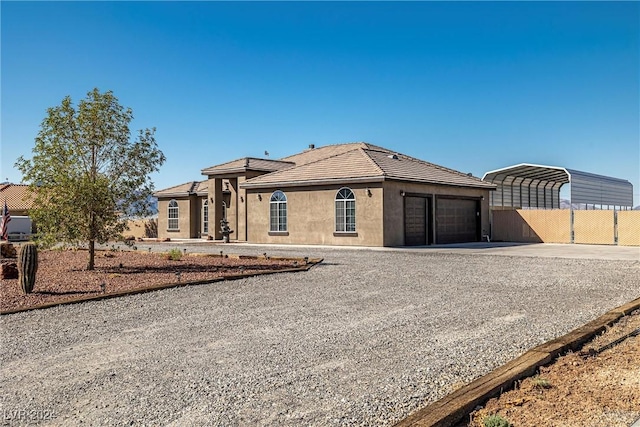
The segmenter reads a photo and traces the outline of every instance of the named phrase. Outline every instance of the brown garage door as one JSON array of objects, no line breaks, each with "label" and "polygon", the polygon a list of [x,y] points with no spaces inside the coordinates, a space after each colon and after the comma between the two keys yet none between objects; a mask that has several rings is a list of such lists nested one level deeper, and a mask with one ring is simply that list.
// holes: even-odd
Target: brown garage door
[{"label": "brown garage door", "polygon": [[414,197],[408,196],[404,198],[405,206],[405,245],[410,246],[421,245],[425,245],[429,242],[427,241],[428,231],[428,198],[422,197]]},{"label": "brown garage door", "polygon": [[440,198],[437,200],[436,219],[436,241],[438,244],[474,242],[479,240],[478,233],[479,218],[478,201],[466,199],[454,199]]}]

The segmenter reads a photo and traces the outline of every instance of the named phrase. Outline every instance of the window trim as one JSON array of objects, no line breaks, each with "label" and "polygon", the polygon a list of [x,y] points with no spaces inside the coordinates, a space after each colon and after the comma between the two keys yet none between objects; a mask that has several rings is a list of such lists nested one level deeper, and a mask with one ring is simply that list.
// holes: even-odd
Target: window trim
[{"label": "window trim", "polygon": [[[276,190],[271,194],[269,204],[269,233],[288,233],[288,217],[287,206],[288,202],[286,194],[280,190]],[[274,227],[274,213],[273,206],[275,206],[275,228]]]},{"label": "window trim", "polygon": [[202,219],[202,233],[208,235],[209,233],[209,203],[207,199],[206,198],[203,204]]},{"label": "window trim", "polygon": [[[334,200],[334,234],[357,235],[356,216],[356,199],[355,194],[351,188],[347,187],[341,187],[336,193]],[[353,202],[353,229],[349,228],[348,202]],[[346,197],[339,198],[343,190],[347,190],[351,195],[350,199],[348,193],[344,195]],[[339,208],[342,215],[342,223],[339,223]],[[342,226],[343,230],[338,229],[340,224]]]},{"label": "window trim", "polygon": [[[171,199],[167,206],[167,231],[179,231],[179,207],[178,203],[175,199]],[[176,212],[173,217],[172,212]],[[172,228],[172,223],[174,225]]]}]

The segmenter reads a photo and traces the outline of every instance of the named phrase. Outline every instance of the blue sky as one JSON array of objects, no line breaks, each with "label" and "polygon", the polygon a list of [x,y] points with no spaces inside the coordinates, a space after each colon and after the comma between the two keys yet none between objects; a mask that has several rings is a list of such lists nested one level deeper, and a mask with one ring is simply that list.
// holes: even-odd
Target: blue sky
[{"label": "blue sky", "polygon": [[522,162],[554,165],[627,179],[634,184],[635,204],[640,203],[640,2],[452,2],[326,2],[308,3],[286,2],[1,2],[1,180],[22,181],[13,164],[19,155],[29,156],[47,107],[57,105],[68,94],[76,103],[95,87],[112,90],[123,105],[134,109],[133,130],[155,126],[157,142],[168,160],[154,179],[157,189],[201,178],[200,169],[244,156],[262,157],[266,149],[274,159],[299,152],[312,143],[319,145],[365,141],[478,176],[490,170]]}]

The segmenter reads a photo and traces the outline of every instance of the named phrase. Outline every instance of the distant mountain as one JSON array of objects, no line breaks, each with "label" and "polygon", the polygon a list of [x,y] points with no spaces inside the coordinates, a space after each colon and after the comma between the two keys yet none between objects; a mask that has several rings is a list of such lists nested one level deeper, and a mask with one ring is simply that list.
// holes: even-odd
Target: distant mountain
[{"label": "distant mountain", "polygon": [[571,208],[571,204],[569,200],[563,199],[561,199],[560,202],[560,209],[569,209]]},{"label": "distant mountain", "polygon": [[150,206],[150,208],[153,214],[154,215],[158,213],[158,201],[156,197],[150,196],[149,195],[148,199]]},{"label": "distant mountain", "polygon": [[[150,195],[149,195],[146,200],[149,205],[150,212],[150,216],[156,216],[158,213],[158,202],[157,198]],[[125,216],[130,217],[135,217],[134,213],[133,213],[135,210],[135,206],[134,208],[126,213]]]},{"label": "distant mountain", "polygon": [[[565,199],[561,199],[560,202],[560,208],[563,209],[570,209],[571,205],[570,201]],[[573,209],[580,210],[578,209],[583,209],[585,208],[584,204],[578,204],[574,203],[573,205]],[[640,210],[640,205],[636,206],[637,207],[631,208],[634,210]],[[591,206],[589,209],[591,210]]]}]

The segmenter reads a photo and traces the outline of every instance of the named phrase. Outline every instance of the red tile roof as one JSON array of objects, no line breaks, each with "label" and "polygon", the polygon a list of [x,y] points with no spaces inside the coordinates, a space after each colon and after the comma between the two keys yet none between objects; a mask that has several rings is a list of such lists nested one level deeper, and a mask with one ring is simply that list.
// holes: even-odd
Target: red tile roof
[{"label": "red tile roof", "polygon": [[9,211],[24,211],[33,207],[33,195],[28,192],[28,186],[24,184],[8,184],[0,184],[0,204],[4,205],[5,200],[6,200]]}]

